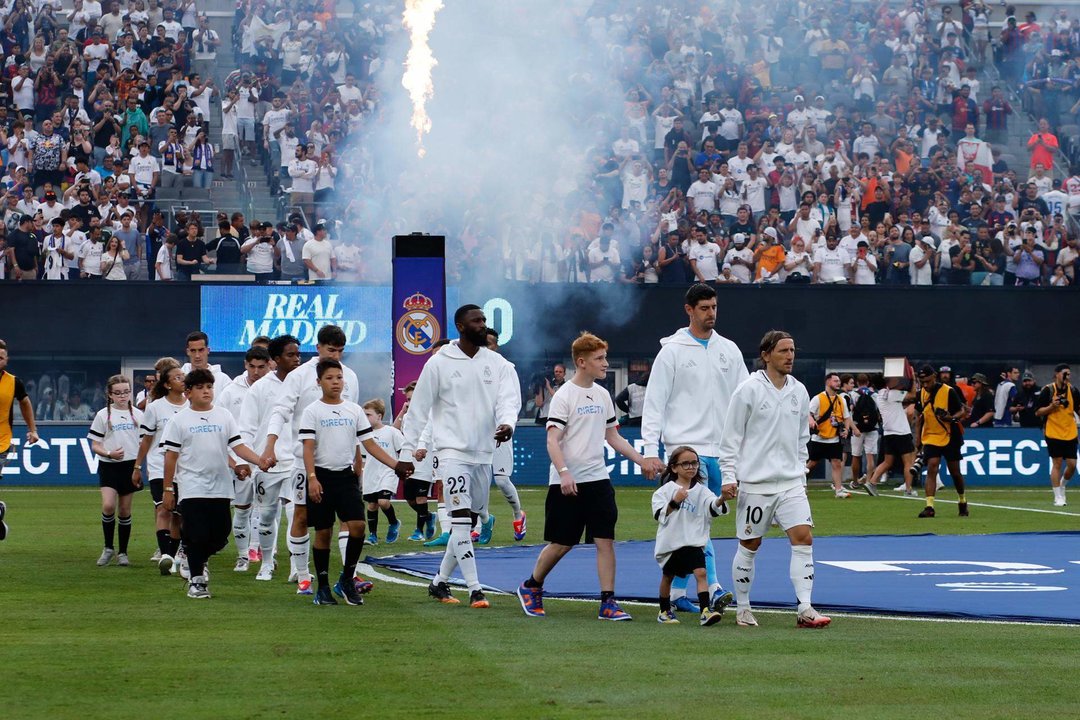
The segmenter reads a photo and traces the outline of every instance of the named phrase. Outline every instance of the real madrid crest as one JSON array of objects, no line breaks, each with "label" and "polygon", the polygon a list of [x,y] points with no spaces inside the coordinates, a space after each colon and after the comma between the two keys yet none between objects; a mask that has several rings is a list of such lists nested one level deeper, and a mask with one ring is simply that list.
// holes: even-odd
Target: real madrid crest
[{"label": "real madrid crest", "polygon": [[432,300],[418,291],[403,302],[403,306],[407,311],[399,320],[394,334],[398,343],[407,353],[418,355],[427,353],[441,337],[441,330],[438,322],[430,311],[434,304]]}]

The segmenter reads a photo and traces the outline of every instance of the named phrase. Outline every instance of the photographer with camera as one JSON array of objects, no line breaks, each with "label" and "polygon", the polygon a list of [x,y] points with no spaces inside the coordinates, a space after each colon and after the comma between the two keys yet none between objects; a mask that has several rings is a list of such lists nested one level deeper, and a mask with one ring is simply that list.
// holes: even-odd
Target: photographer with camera
[{"label": "photographer with camera", "polygon": [[959,515],[966,518],[969,514],[965,493],[965,485],[960,464],[962,456],[963,432],[961,421],[967,411],[958,390],[942,382],[932,365],[925,364],[918,371],[919,389],[916,402],[916,450],[922,451],[927,471],[925,486],[926,506],[919,514],[919,518],[935,518],[934,500],[937,488],[937,480],[940,464],[943,458],[952,477],[957,494]]},{"label": "photographer with camera", "polygon": [[1054,497],[1053,505],[1060,507],[1066,505],[1065,486],[1075,472],[1077,460],[1078,440],[1076,413],[1080,397],[1077,388],[1071,384],[1071,368],[1065,363],[1055,366],[1054,381],[1043,388],[1038,397],[1036,416],[1042,419],[1045,440],[1051,463],[1050,479]]},{"label": "photographer with camera", "polygon": [[257,283],[263,284],[275,279],[275,248],[278,238],[274,237],[274,226],[269,222],[253,222],[251,226],[252,234],[241,247],[240,252],[245,256],[247,272],[253,274]]}]

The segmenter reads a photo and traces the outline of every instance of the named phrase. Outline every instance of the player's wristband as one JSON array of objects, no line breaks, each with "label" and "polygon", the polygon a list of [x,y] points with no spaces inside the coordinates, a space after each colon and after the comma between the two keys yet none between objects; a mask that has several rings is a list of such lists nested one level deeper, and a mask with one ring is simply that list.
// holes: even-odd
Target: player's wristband
[{"label": "player's wristband", "polygon": [[560,475],[565,472],[568,472],[568,467],[563,467],[558,469],[557,472]]},{"label": "player's wristband", "polygon": [[164,488],[163,492],[168,493],[174,493],[175,495],[176,490],[176,486],[171,486]]}]

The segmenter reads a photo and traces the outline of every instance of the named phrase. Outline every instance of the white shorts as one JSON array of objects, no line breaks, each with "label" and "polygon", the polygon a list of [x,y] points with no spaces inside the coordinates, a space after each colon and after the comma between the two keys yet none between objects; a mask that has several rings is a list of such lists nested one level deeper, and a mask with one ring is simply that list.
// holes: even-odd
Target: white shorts
[{"label": "white shorts", "polygon": [[254,494],[253,481],[253,477],[249,475],[247,479],[241,480],[234,477],[234,499],[232,502],[233,506],[250,506],[253,501]]},{"label": "white shorts", "polygon": [[497,445],[493,454],[492,466],[494,475],[501,475],[509,477],[513,477],[514,457],[514,453],[513,440],[511,440]]},{"label": "white shorts", "polygon": [[307,495],[307,478],[305,466],[302,459],[294,459],[293,468],[289,476],[289,486],[286,491],[282,492],[281,497],[297,505],[306,505]]},{"label": "white shorts", "polygon": [[805,488],[800,486],[781,493],[766,495],[738,492],[735,520],[738,540],[746,540],[760,538],[766,535],[775,519],[780,528],[785,531],[800,525],[813,526],[812,516]]},{"label": "white shorts", "polygon": [[291,478],[291,473],[287,471],[281,472],[266,472],[256,471],[253,476],[253,487],[256,504],[262,507],[277,506],[283,489]]},{"label": "white shorts", "polygon": [[879,431],[875,430],[870,432],[865,432],[858,436],[851,435],[851,453],[853,457],[860,457],[866,454],[870,454],[877,455],[880,435]]},{"label": "white shorts", "polygon": [[411,476],[414,479],[427,482],[433,481],[432,467],[434,460],[434,454],[428,450],[423,461],[417,461],[413,460],[414,466],[414,470]]},{"label": "white shorts", "polygon": [[486,512],[492,479],[491,465],[468,463],[456,460],[439,460],[439,474],[443,483],[443,501],[449,512],[465,509],[478,513]]}]

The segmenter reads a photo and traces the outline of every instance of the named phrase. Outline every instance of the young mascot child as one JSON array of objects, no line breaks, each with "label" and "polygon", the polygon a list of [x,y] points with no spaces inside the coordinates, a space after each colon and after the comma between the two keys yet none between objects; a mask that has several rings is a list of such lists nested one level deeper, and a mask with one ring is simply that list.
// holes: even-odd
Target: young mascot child
[{"label": "young mascot child", "polygon": [[689,446],[681,446],[669,453],[667,467],[661,478],[661,486],[652,495],[652,512],[658,523],[655,551],[655,556],[662,570],[662,578],[659,590],[660,611],[657,620],[662,624],[680,623],[671,607],[671,588],[674,578],[693,574],[697,582],[701,626],[709,626],[718,623],[724,614],[711,609],[709,602],[710,595],[704,553],[705,544],[711,542],[709,533],[712,518],[727,513],[728,509],[723,500],[710,491],[703,481],[698,454]]},{"label": "young mascot child", "polygon": [[373,430],[360,406],[342,398],[345,381],[341,362],[327,359],[317,363],[316,374],[323,397],[311,403],[303,412],[298,431],[303,447],[303,458],[308,480],[307,521],[317,531],[312,551],[318,587],[313,601],[315,605],[336,605],[329,583],[329,559],[335,514],[349,533],[340,577],[332,589],[350,605],[362,605],[363,600],[353,581],[364,543],[364,507],[358,476],[362,473],[361,444],[369,456],[393,469],[397,462],[379,446],[373,436]]},{"label": "young mascot child", "polygon": [[190,571],[188,598],[199,599],[211,598],[205,564],[211,556],[227,546],[232,527],[231,504],[234,497],[234,462],[228,453],[230,449],[241,459],[258,466],[262,460],[241,441],[236,421],[226,409],[213,406],[216,376],[210,369],[198,368],[186,374],[184,381],[190,405],[173,415],[161,439],[165,450],[164,471],[164,507],[169,512],[178,509],[182,518],[181,535]]},{"label": "young mascot child", "polygon": [[[372,545],[377,544],[378,513],[381,508],[389,523],[386,538],[388,544],[396,542],[400,531],[400,525],[391,502],[397,490],[399,480],[393,470],[395,462],[389,466],[375,459],[365,457],[362,477],[363,499],[367,504],[367,515],[368,543]],[[401,431],[391,425],[384,425],[385,404],[379,399],[372,399],[363,404],[363,410],[372,431],[370,436],[377,445],[393,457],[397,456],[404,439]]]},{"label": "young mascot child", "polygon": [[[119,566],[129,566],[128,547],[131,530],[132,493],[142,489],[142,478],[132,479],[139,447],[139,427],[143,414],[131,405],[131,383],[124,375],[114,375],[108,379],[106,386],[107,406],[97,413],[88,432],[92,449],[99,459],[98,471],[101,496],[101,520],[104,539],[104,548],[97,562],[97,566],[105,566],[115,557]],[[114,549],[113,539],[117,521],[117,510],[119,510],[119,554]]]}]

